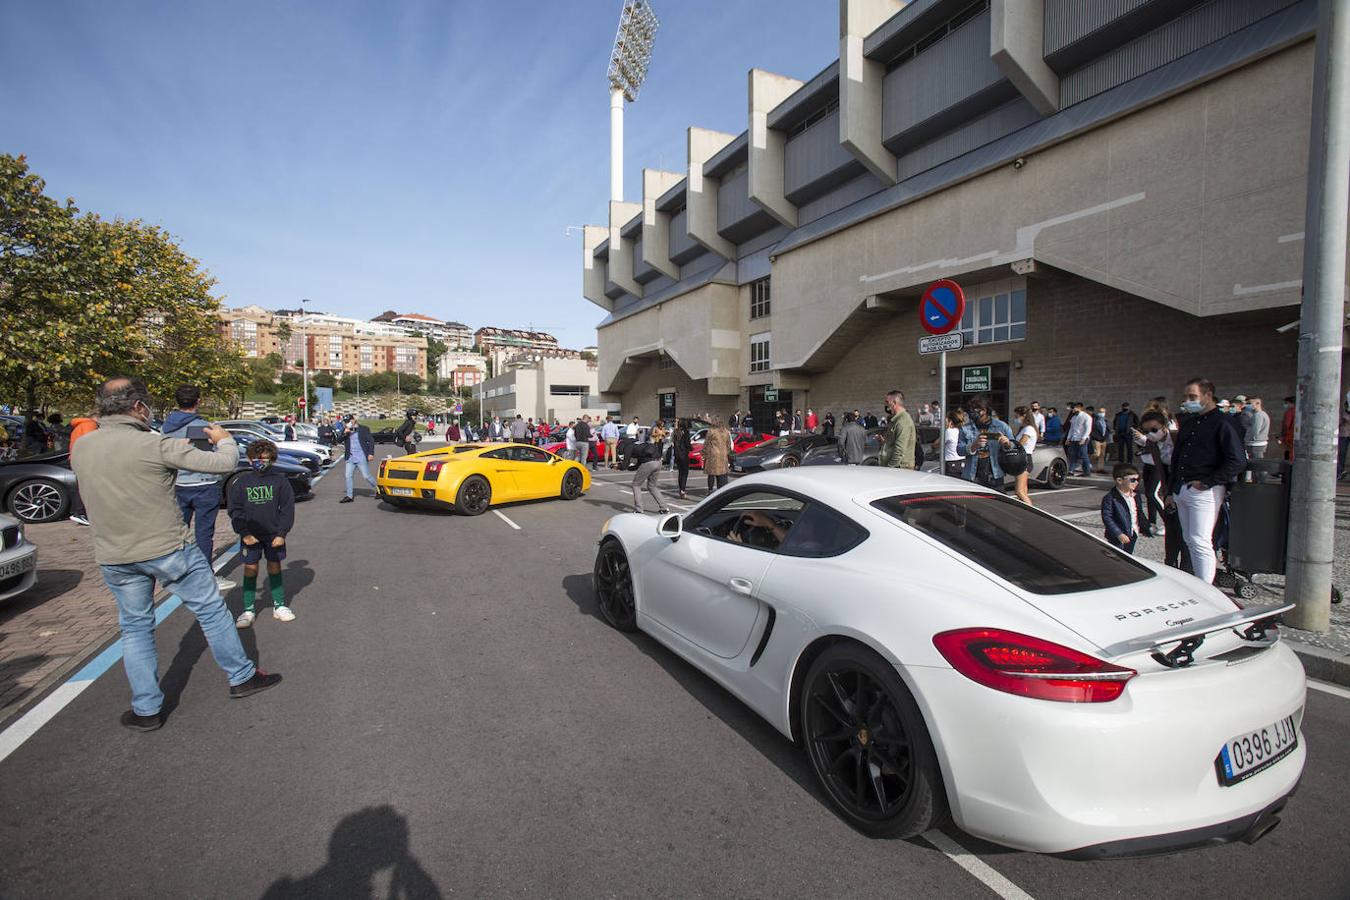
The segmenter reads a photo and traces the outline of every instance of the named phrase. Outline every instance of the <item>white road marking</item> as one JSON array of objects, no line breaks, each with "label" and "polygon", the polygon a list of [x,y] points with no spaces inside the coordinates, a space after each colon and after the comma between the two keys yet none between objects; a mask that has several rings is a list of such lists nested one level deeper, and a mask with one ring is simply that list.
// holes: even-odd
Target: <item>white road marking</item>
[{"label": "white road marking", "polygon": [[1346,699],[1350,699],[1350,689],[1335,684],[1319,681],[1312,679],[1307,679],[1307,686],[1316,690]]},{"label": "white road marking", "polygon": [[522,530],[521,527],[514,522],[499,510],[493,510],[493,513],[499,518],[515,530]]},{"label": "white road marking", "polygon": [[94,682],[90,680],[68,681],[61,685],[8,728],[0,736],[0,762],[5,759]]},{"label": "white road marking", "polygon": [[922,837],[942,852],[949,858],[1005,900],[1033,900],[1030,895],[969,851],[941,831],[935,829],[924,833]]}]

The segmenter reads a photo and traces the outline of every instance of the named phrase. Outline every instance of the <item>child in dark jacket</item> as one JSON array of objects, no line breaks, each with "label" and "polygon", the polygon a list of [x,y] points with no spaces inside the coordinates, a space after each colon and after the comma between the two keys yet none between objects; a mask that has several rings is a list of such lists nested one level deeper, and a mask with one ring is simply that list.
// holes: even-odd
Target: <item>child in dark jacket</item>
[{"label": "child in dark jacket", "polygon": [[1116,486],[1104,496],[1101,506],[1101,515],[1105,530],[1105,540],[1133,555],[1139,534],[1153,537],[1138,489],[1140,478],[1138,470],[1130,464],[1117,464],[1112,472]]},{"label": "child in dark jacket", "polygon": [[295,615],[285,603],[281,564],[286,555],[285,538],[294,523],[294,495],[286,476],[271,467],[277,458],[277,449],[271,441],[263,439],[252,442],[247,449],[250,470],[234,478],[229,488],[228,511],[234,530],[241,536],[244,567],[243,597],[244,610],[236,621],[236,628],[243,629],[250,627],[255,617],[254,608],[259,561],[266,556],[274,619],[284,622],[294,621]]}]

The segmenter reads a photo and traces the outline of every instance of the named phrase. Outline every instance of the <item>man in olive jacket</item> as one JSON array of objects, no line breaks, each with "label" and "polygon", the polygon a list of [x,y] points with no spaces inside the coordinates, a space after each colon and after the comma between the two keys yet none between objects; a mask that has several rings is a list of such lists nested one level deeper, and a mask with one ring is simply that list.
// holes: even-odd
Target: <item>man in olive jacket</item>
[{"label": "man in olive jacket", "polygon": [[142,380],[124,377],[107,380],[96,392],[100,427],[80,440],[71,460],[93,528],[95,558],[118,605],[125,669],[132,692],[131,708],[121,716],[121,723],[132,730],[151,731],[163,725],[161,710],[164,699],[158,682],[154,599],[156,585],[177,596],[197,618],[218,665],[227,673],[232,698],[244,697],[277,684],[282,676],[259,671],[243,650],[232,617],[219,592],[211,565],[196,545],[178,507],[174,486],[179,470],[225,475],[238,467],[238,447],[229,434],[217,426],[206,426],[205,433],[215,452],[198,449],[186,438],[166,438],[150,429],[151,411],[149,395]]},{"label": "man in olive jacket", "polygon": [[890,418],[886,430],[883,444],[878,459],[879,466],[902,468],[911,470],[915,468],[915,453],[916,429],[913,420],[905,409],[903,392],[897,390],[893,390],[886,395],[885,404]]}]

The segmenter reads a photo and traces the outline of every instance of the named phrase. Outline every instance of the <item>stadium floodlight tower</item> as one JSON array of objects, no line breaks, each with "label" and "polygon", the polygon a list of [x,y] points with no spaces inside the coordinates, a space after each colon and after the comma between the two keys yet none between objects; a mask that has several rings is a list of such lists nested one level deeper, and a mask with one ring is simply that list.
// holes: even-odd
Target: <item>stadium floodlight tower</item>
[{"label": "stadium floodlight tower", "polygon": [[611,199],[619,203],[623,198],[623,116],[624,102],[635,102],[648,70],[654,38],[659,24],[648,0],[624,0],[608,72],[610,91],[611,150]]}]

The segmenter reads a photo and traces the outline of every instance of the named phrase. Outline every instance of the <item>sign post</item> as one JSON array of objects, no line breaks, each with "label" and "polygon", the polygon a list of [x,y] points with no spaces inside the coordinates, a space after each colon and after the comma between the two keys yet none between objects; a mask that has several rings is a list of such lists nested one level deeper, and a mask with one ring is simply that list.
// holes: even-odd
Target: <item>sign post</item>
[{"label": "sign post", "polygon": [[[939,389],[940,415],[945,417],[949,411],[947,404],[947,349],[961,349],[963,338],[958,332],[956,346],[937,345],[935,337],[946,335],[958,326],[963,317],[965,309],[965,298],[961,286],[950,279],[941,279],[929,285],[922,297],[919,305],[922,328],[935,338],[924,339],[934,343],[934,349],[939,349]],[[924,344],[921,340],[919,352],[924,352]],[[944,422],[938,422],[939,430],[945,427]]]}]

